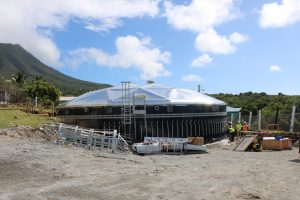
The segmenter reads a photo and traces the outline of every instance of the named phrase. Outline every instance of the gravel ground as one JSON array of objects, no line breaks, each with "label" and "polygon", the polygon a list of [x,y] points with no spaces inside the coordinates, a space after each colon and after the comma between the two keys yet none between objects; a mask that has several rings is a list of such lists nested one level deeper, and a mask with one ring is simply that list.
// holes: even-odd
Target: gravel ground
[{"label": "gravel ground", "polygon": [[298,200],[300,196],[300,155],[297,148],[285,151],[243,152],[234,152],[230,150],[231,146],[224,148],[213,147],[208,154],[178,155],[158,155],[140,156],[129,154],[114,154],[65,145],[58,145],[38,139],[14,137],[6,135],[0,135],[0,199],[45,199],[49,200],[64,199],[174,199],[272,199]]}]

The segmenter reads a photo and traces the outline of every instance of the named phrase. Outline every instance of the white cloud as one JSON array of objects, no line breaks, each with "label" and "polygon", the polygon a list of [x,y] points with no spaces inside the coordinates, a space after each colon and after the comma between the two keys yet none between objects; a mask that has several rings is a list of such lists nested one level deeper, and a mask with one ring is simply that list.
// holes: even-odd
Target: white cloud
[{"label": "white cloud", "polygon": [[200,32],[236,18],[240,14],[234,6],[234,0],[192,0],[191,4],[185,5],[175,5],[169,1],[165,1],[165,16],[167,17],[168,23],[172,25],[175,28],[181,30],[190,30],[196,32]]},{"label": "white cloud", "polygon": [[86,24],[85,28],[95,32],[107,32],[111,29],[117,28],[118,27],[122,25],[122,21],[119,20],[114,18],[108,18],[103,20],[102,19],[101,23],[95,23],[87,22],[87,26]]},{"label": "white cloud", "polygon": [[203,54],[197,58],[192,61],[191,66],[196,68],[197,67],[203,67],[203,66],[208,64],[212,62],[213,60],[213,58],[209,55],[205,53]]},{"label": "white cloud", "polygon": [[232,53],[236,51],[236,46],[233,44],[237,44],[246,41],[248,37],[239,33],[235,32],[228,37],[220,35],[213,29],[208,29],[208,30],[201,33],[197,36],[195,44],[196,48],[202,52],[212,53],[217,54],[228,54]]},{"label": "white cloud", "polygon": [[273,72],[278,72],[282,71],[282,68],[280,66],[276,65],[271,65],[269,68],[270,71]]},{"label": "white cloud", "polygon": [[190,75],[186,75],[182,77],[182,81],[187,82],[200,82],[204,80],[200,77],[194,74],[188,74]]},{"label": "white cloud", "polygon": [[122,24],[121,18],[130,18],[147,16],[154,17],[158,14],[159,10],[158,6],[159,0],[116,0],[112,1],[102,0],[53,0],[49,1],[31,0],[12,0],[6,1],[2,0],[0,8],[1,17],[0,22],[1,31],[0,32],[0,42],[5,43],[18,43],[44,62],[51,65],[59,65],[60,51],[51,35],[53,30],[63,31],[71,20],[77,20],[84,24],[87,29],[95,31],[107,31],[112,28],[116,28]]},{"label": "white cloud", "polygon": [[242,33],[235,32],[233,33],[229,36],[229,39],[231,42],[236,44],[244,42],[248,40],[248,36],[246,35],[240,34]]},{"label": "white cloud", "polygon": [[298,0],[282,0],[279,4],[276,2],[264,4],[260,12],[260,16],[259,23],[262,28],[271,28],[282,27],[293,24],[299,21],[300,21],[300,1]]},{"label": "white cloud", "polygon": [[74,67],[74,66],[82,64],[84,62],[89,62],[93,61],[100,66],[116,67],[127,68],[133,68],[139,70],[141,74],[141,78],[146,80],[156,78],[162,76],[168,76],[172,73],[165,69],[164,64],[170,63],[171,53],[167,52],[161,52],[161,50],[152,46],[150,38],[142,38],[140,39],[134,36],[129,35],[124,37],[118,37],[115,42],[116,50],[116,54],[110,54],[106,53],[100,49],[92,48],[84,48],[80,49],[70,52],[70,56],[67,62]]},{"label": "white cloud", "polygon": [[[235,32],[228,36],[224,36],[220,35],[215,31],[215,27],[230,21],[239,17],[240,13],[236,5],[240,1],[234,0],[193,0],[189,3],[178,5],[180,4],[175,4],[170,1],[166,0],[164,5],[165,5],[165,15],[167,19],[168,23],[176,29],[181,30],[189,30],[198,33],[198,35],[195,41],[195,46],[199,51],[203,53],[224,54],[229,54],[235,52],[237,48],[236,48],[235,44],[243,42],[247,40],[248,36]],[[198,66],[202,66],[212,61],[210,59],[203,61],[204,58],[200,56],[200,57],[193,60],[191,65],[195,67]]]}]

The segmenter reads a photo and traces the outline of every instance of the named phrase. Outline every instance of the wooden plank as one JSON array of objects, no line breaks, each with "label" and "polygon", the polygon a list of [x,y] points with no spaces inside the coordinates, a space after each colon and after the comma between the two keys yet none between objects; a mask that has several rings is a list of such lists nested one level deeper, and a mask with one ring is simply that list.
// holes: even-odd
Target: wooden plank
[{"label": "wooden plank", "polygon": [[237,146],[232,150],[237,151],[245,151],[257,136],[258,135],[246,135],[241,142],[237,144]]}]

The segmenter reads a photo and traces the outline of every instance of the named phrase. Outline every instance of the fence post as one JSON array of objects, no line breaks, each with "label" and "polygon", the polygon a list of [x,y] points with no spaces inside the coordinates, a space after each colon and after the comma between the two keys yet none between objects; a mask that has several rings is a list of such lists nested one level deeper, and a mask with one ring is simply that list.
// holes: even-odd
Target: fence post
[{"label": "fence post", "polygon": [[290,127],[290,132],[294,132],[294,128],[295,116],[296,107],[295,104],[292,108],[291,122]]},{"label": "fence post", "polygon": [[116,150],[116,142],[117,130],[114,130],[113,134],[112,143],[112,152],[113,154]]},{"label": "fence post", "polygon": [[241,112],[239,112],[238,115],[238,121],[241,122]]},{"label": "fence post", "polygon": [[261,122],[262,118],[261,120],[262,116],[262,110],[259,110],[258,121],[258,130],[261,130]]},{"label": "fence post", "polygon": [[94,129],[90,129],[90,131],[88,132],[90,132],[87,143],[89,149],[91,147],[93,139],[93,133]]},{"label": "fence post", "polygon": [[76,126],[75,129],[74,133],[73,142],[74,144],[76,142],[77,144],[77,138],[78,126]]},{"label": "fence post", "polygon": [[62,122],[59,126],[57,133],[57,144],[59,144],[59,139],[60,139],[62,135],[61,134],[63,128],[63,124]]},{"label": "fence post", "polygon": [[250,111],[249,114],[249,119],[248,123],[249,129],[250,130],[252,119],[252,111]]}]

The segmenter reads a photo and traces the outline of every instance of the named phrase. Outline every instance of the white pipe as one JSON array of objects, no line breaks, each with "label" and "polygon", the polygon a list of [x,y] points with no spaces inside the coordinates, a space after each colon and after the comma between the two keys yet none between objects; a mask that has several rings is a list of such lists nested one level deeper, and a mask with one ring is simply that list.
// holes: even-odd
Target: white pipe
[{"label": "white pipe", "polygon": [[250,111],[249,114],[249,120],[248,125],[250,130],[252,119],[252,111]]},{"label": "white pipe", "polygon": [[258,123],[258,130],[261,130],[261,122],[262,114],[262,110],[259,110]]}]

